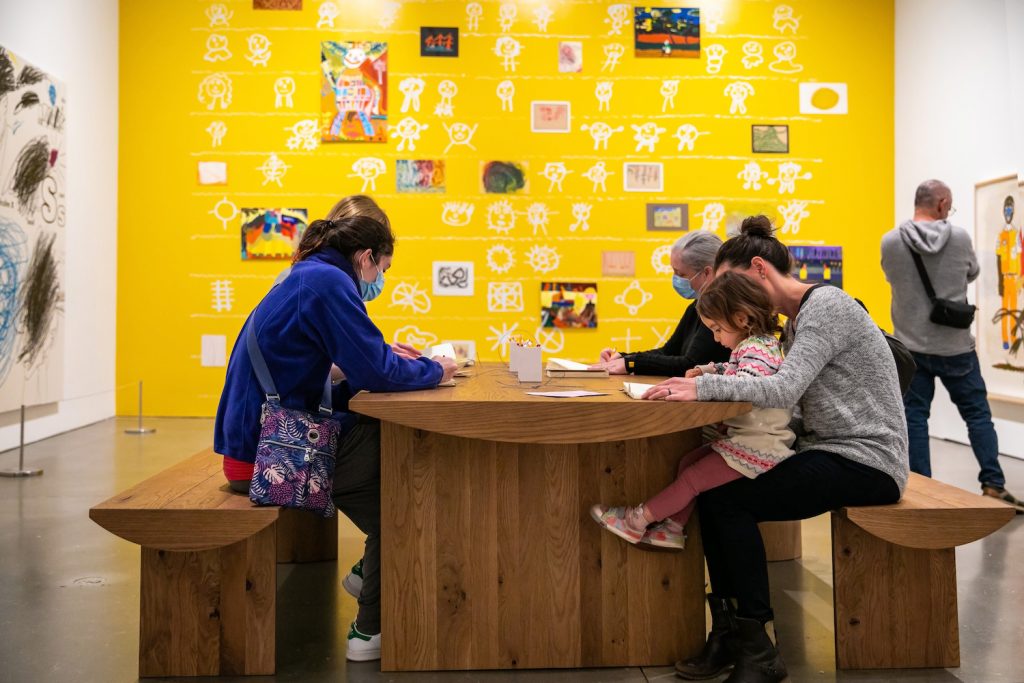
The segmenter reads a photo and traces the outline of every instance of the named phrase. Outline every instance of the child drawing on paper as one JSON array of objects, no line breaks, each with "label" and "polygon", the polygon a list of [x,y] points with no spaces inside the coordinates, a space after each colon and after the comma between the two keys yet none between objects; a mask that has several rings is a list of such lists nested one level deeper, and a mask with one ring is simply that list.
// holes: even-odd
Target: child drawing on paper
[{"label": "child drawing on paper", "polygon": [[[719,427],[717,439],[686,454],[679,463],[677,479],[646,502],[632,507],[593,505],[591,516],[607,530],[629,542],[682,550],[685,546],[684,527],[694,507],[699,494],[743,477],[754,478],[768,471],[793,454],[794,434],[790,428],[791,410],[779,408],[755,408],[749,413],[728,419]],[[747,379],[773,376],[782,364],[782,351],[777,337],[778,320],[764,291],[750,279],[738,273],[724,272],[703,289],[696,305],[702,321],[714,334],[714,340],[734,350],[728,362],[695,367],[685,374],[689,378],[708,373]]]}]

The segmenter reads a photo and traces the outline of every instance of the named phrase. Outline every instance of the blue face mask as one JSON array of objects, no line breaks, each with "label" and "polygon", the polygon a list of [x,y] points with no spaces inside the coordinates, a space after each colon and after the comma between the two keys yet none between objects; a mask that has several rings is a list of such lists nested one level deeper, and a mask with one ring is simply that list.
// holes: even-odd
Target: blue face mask
[{"label": "blue face mask", "polygon": [[681,277],[677,275],[673,275],[672,284],[675,291],[682,297],[686,299],[692,300],[697,298],[697,293],[692,286],[689,279]]},{"label": "blue face mask", "polygon": [[374,281],[370,282],[366,282],[360,278],[359,282],[361,298],[364,302],[368,302],[378,297],[382,292],[384,285],[384,279],[382,271],[379,269],[371,254],[370,257],[371,261],[377,269],[377,275]]}]

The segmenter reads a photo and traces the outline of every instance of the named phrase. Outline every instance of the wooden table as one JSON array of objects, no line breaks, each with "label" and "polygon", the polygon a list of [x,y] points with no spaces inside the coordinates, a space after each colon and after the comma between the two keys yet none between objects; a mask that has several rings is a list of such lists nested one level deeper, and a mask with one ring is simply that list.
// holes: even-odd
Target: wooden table
[{"label": "wooden table", "polygon": [[[701,540],[695,518],[688,524],[688,548],[683,552],[654,552],[631,546],[603,530],[588,516],[591,504],[637,504],[673,480],[679,457],[700,443],[700,427],[749,411],[747,403],[695,403],[634,401],[621,392],[622,376],[603,379],[546,379],[541,385],[519,383],[503,364],[479,364],[454,387],[403,393],[360,394],[352,399],[349,409],[382,420],[382,671],[417,670],[548,668],[665,665],[698,652],[704,641],[704,576]],[[528,396],[526,391],[575,389],[608,392],[598,397],[559,399]]]}]

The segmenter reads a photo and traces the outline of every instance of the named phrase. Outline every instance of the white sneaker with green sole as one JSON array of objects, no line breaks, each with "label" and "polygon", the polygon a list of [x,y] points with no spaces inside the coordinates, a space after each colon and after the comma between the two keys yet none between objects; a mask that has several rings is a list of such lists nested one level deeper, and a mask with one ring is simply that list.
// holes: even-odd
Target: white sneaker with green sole
[{"label": "white sneaker with green sole", "polygon": [[375,635],[369,635],[361,633],[357,628],[354,621],[348,634],[346,659],[350,661],[358,661],[356,662],[379,660],[381,656],[381,636],[379,633]]}]

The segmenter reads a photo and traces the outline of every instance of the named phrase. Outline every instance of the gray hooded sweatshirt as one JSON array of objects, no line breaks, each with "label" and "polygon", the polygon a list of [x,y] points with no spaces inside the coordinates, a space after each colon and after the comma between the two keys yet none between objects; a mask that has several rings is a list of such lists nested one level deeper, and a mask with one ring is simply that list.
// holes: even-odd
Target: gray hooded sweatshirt
[{"label": "gray hooded sweatshirt", "polygon": [[952,356],[974,351],[975,343],[970,329],[960,329],[932,324],[929,319],[932,306],[916,269],[910,249],[920,254],[938,298],[967,302],[967,285],[976,279],[979,273],[979,265],[969,236],[966,231],[943,220],[928,222],[907,221],[883,236],[881,246],[883,270],[892,290],[892,302],[891,311],[895,335],[913,352],[942,356]]}]

